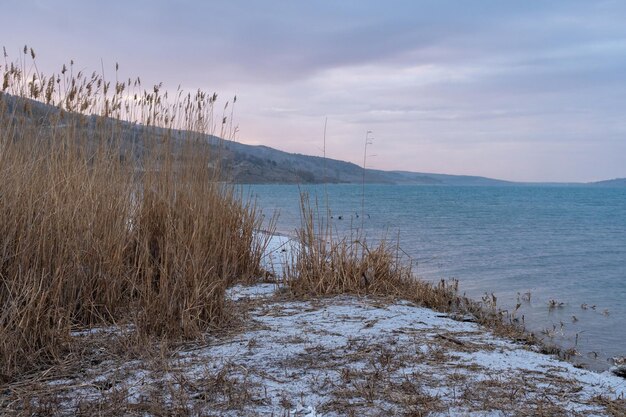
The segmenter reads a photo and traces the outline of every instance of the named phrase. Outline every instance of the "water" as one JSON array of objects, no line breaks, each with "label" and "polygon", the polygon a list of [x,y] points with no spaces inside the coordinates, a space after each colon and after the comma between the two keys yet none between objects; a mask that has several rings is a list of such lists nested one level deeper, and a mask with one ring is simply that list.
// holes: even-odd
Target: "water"
[{"label": "water", "polygon": [[[418,275],[425,279],[458,278],[462,292],[478,300],[486,293],[495,293],[500,308],[511,309],[521,301],[517,316],[524,315],[526,327],[566,349],[574,347],[581,355],[574,359],[596,369],[607,369],[607,358],[626,355],[626,195],[626,188],[572,187],[467,187],[366,185],[364,213],[362,217],[362,189],[360,185],[299,186],[279,185],[256,185],[250,187],[267,216],[280,210],[278,229],[284,233],[292,233],[299,223],[299,191],[306,191],[324,208],[328,201],[337,234],[345,233],[351,227],[363,227],[368,237],[399,236],[401,246],[416,262]],[[549,301],[554,300],[563,306],[549,309]],[[530,302],[523,301],[523,294],[530,292]]]}]

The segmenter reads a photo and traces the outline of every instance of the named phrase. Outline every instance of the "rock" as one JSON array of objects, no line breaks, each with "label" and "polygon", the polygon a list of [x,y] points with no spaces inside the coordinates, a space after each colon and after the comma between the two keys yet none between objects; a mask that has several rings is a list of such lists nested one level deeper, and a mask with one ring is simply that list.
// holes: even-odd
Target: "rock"
[{"label": "rock", "polygon": [[626,378],[626,365],[618,365],[610,368],[610,371],[614,374],[620,377],[625,378]]}]

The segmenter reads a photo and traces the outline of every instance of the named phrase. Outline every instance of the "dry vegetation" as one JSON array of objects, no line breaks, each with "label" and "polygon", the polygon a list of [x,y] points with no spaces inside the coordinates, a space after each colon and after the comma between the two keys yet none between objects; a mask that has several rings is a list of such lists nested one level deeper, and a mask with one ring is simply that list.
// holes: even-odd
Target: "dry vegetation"
[{"label": "dry vegetation", "polygon": [[[25,47],[23,58],[17,63],[8,63],[5,51],[0,100],[0,275],[0,380],[9,381],[26,371],[61,361],[67,351],[71,328],[122,323],[133,325],[138,339],[154,335],[188,339],[220,324],[224,317],[224,291],[229,282],[258,274],[262,243],[255,241],[253,234],[260,222],[255,208],[220,180],[218,147],[208,145],[206,137],[221,126],[221,135],[233,127],[225,118],[215,122],[213,114],[217,96],[199,92],[185,95],[181,90],[172,101],[159,92],[160,85],[144,91],[139,79],[110,83],[103,75],[74,73],[73,64],[48,77],[37,71],[34,51]],[[133,128],[135,124],[145,125],[140,131]]]},{"label": "dry vegetation", "polygon": [[477,322],[490,328],[497,334],[510,337],[528,344],[540,343],[535,336],[526,331],[523,324],[515,318],[515,314],[499,310],[494,296],[486,296],[479,302],[458,294],[458,280],[442,280],[437,283],[420,280],[412,271],[412,263],[397,243],[384,238],[372,246],[356,228],[348,237],[337,237],[330,226],[330,214],[323,214],[318,205],[312,206],[308,195],[301,194],[301,210],[302,226],[297,232],[298,250],[294,251],[294,256],[286,269],[285,280],[291,291],[296,297],[327,296],[342,294],[368,295],[397,298],[412,301],[419,305],[455,315],[459,318]]},{"label": "dry vegetation", "polygon": [[[18,415],[45,415],[61,413],[87,415],[195,415],[245,409],[250,404],[268,404],[267,388],[252,378],[255,370],[227,363],[190,376],[188,365],[177,359],[177,351],[194,352],[194,347],[181,348],[180,341],[203,344],[210,330],[222,331],[237,318],[263,308],[263,303],[233,303],[225,298],[226,289],[237,280],[252,280],[265,274],[260,267],[265,241],[256,237],[261,224],[256,207],[223,181],[220,148],[207,142],[207,135],[230,136],[234,131],[231,119],[214,115],[217,96],[203,93],[166,95],[159,84],[145,91],[139,79],[120,81],[110,82],[96,72],[89,77],[64,66],[60,74],[47,77],[37,71],[34,52],[26,47],[19,63],[3,62],[0,104],[0,407]],[[282,297],[312,298],[343,294],[368,295],[381,302],[398,298],[485,324],[496,331],[529,342],[534,339],[496,309],[495,299],[478,303],[458,295],[456,281],[433,284],[416,279],[398,246],[384,240],[372,246],[356,230],[352,236],[335,238],[326,217],[310,207],[307,196],[302,196],[302,226],[298,233],[298,247],[284,271],[288,290]],[[423,392],[424,375],[399,380],[389,377],[409,363],[446,364],[446,350],[438,347],[416,356],[386,343],[374,346],[349,343],[343,356],[311,347],[293,363],[282,364],[296,369],[330,365],[341,380],[330,387],[336,392],[327,410],[351,416],[357,403],[368,409],[388,397],[410,416],[446,410],[440,397]],[[480,392],[465,387],[462,400],[483,409],[513,407],[517,400],[504,407],[493,398],[511,389],[510,383],[483,388],[493,396],[479,396]],[[471,349],[473,344],[442,334],[432,346]],[[620,416],[623,402],[597,398],[608,411]],[[289,415],[293,399],[284,397],[283,415]],[[247,350],[254,353],[258,342],[253,338],[247,341]],[[103,380],[88,374],[95,369],[107,376]],[[74,389],[89,393],[83,398],[74,398]],[[298,328],[291,344],[301,344]],[[537,414],[551,415],[549,404]],[[352,367],[359,361],[371,365],[366,368]],[[364,320],[364,330],[377,324]],[[255,326],[241,320],[236,325]]]}]

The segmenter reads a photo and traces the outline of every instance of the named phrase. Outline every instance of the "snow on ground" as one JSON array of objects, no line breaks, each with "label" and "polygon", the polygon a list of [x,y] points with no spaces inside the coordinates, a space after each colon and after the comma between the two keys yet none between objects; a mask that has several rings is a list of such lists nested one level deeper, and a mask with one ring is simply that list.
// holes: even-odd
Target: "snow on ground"
[{"label": "snow on ground", "polygon": [[[298,301],[283,298],[280,284],[266,283],[252,286],[238,285],[227,290],[227,296],[245,315],[243,328],[199,345],[182,346],[173,354],[156,360],[140,359],[123,361],[105,360],[83,370],[80,375],[49,380],[45,384],[55,391],[56,400],[69,416],[86,405],[98,409],[98,403],[116,401],[143,415],[150,415],[156,401],[166,408],[176,407],[192,414],[229,416],[266,415],[304,417],[359,415],[507,416],[512,415],[626,415],[623,402],[609,402],[626,396],[626,381],[609,373],[596,373],[576,368],[572,365],[493,335],[475,323],[454,320],[446,315],[405,302],[348,296]],[[297,243],[287,236],[272,236],[263,259],[263,266],[280,279]],[[73,337],[100,337],[103,331],[74,332]]]},{"label": "snow on ground", "polygon": [[199,413],[228,416],[253,415],[326,416],[355,415],[363,416],[408,414],[493,416],[545,414],[554,415],[608,415],[603,401],[626,396],[626,381],[608,373],[601,374],[583,370],[549,356],[534,352],[512,342],[494,336],[474,323],[456,321],[443,314],[408,303],[348,296],[304,301],[283,300],[273,296],[274,284],[264,284],[246,288],[238,286],[229,293],[234,302],[244,307],[251,299],[247,328],[239,333],[214,339],[201,346],[183,348],[167,359],[167,366],[156,367],[138,360],[122,364],[104,363],[86,370],[79,384],[72,380],[51,381],[49,385],[61,390],[65,385],[65,407],[69,411],[79,397],[93,402],[122,391],[124,401],[134,404],[145,403],[157,390],[165,402],[187,401],[188,406]]},{"label": "snow on ground", "polygon": [[277,288],[278,288],[278,284],[274,283],[262,283],[254,286],[236,285],[226,290],[226,297],[233,301],[238,301],[246,299],[257,299],[262,298],[273,295]]},{"label": "snow on ground", "polygon": [[[252,286],[242,285],[238,284],[226,290],[226,297],[233,301],[238,301],[244,299],[255,299],[262,298],[269,295],[273,295],[278,288],[283,287],[279,282],[284,275],[285,266],[290,262],[293,251],[296,249],[297,244],[296,240],[287,236],[281,235],[271,235],[267,241],[267,245],[261,260],[261,267],[272,274],[276,279],[277,283],[264,283]],[[259,239],[265,239],[269,236],[263,235]]]}]

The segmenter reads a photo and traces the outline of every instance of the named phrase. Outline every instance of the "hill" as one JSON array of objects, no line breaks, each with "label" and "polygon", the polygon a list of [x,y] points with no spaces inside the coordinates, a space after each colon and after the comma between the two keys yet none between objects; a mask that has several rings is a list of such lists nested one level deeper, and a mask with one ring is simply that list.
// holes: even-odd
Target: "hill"
[{"label": "hill", "polygon": [[[237,183],[361,183],[364,177],[362,167],[353,163],[334,159],[286,152],[262,145],[254,146],[207,135],[206,139],[219,151],[215,155],[220,155],[228,177]],[[365,183],[423,185],[473,186],[494,186],[523,185],[527,184],[476,176],[439,174],[403,171],[390,171],[367,169],[365,175]],[[132,146],[138,159],[142,154],[142,144],[146,138],[165,135],[164,129],[123,122],[119,133],[128,146]],[[56,108],[36,101],[0,94],[0,99],[18,114],[22,111],[23,103],[28,103],[30,117],[33,123],[45,126],[47,117],[60,111]],[[589,185],[606,186],[626,186],[626,178],[589,183]],[[99,117],[90,115],[84,125],[86,135],[89,135]],[[191,135],[187,131],[175,131],[170,136],[182,141]],[[549,185],[585,185],[581,183],[575,184],[564,184],[552,183]],[[532,185],[547,185],[540,183],[536,183]]]},{"label": "hill", "polygon": [[[363,179],[363,168],[355,164],[349,162],[327,158],[285,152],[265,146],[253,146],[227,141],[224,146],[229,152],[232,174],[236,182],[245,183],[361,183]],[[365,172],[365,182],[370,183],[394,184],[447,185],[506,185],[510,182],[474,176],[464,176],[422,173],[401,171],[388,171],[368,169]]]},{"label": "hill", "polygon": [[618,178],[614,179],[599,181],[591,183],[593,185],[607,187],[626,187],[626,178]]}]

